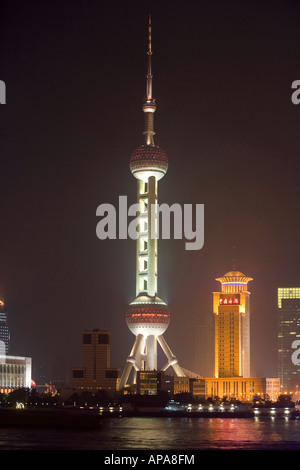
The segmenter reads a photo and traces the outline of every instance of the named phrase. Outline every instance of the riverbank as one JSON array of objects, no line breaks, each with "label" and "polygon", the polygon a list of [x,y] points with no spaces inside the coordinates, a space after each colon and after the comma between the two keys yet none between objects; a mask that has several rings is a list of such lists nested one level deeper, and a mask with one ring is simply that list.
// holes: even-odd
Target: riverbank
[{"label": "riverbank", "polygon": [[156,407],[126,409],[116,406],[117,407],[85,408],[62,408],[40,409],[42,408],[12,409],[0,408],[0,427],[10,426],[31,427],[68,427],[72,428],[83,427],[97,427],[104,418],[128,418],[132,417],[171,418],[220,418],[224,419],[231,418],[245,418],[250,419],[262,417],[269,417],[275,419],[300,419],[300,411],[294,409],[284,408],[267,408],[239,407],[224,409],[194,409],[191,407],[185,407],[174,409],[170,407],[162,408],[154,408]]},{"label": "riverbank", "polygon": [[101,419],[101,415],[99,414],[99,410],[88,410],[60,408],[56,409],[37,409],[33,408],[23,409],[0,409],[0,426],[21,426],[28,427],[26,426],[49,427],[86,427],[97,426]]}]

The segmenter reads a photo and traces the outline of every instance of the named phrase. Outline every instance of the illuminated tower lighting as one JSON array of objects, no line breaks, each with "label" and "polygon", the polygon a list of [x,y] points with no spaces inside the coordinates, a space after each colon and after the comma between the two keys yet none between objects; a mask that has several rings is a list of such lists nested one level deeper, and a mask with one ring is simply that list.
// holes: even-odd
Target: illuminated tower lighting
[{"label": "illuminated tower lighting", "polygon": [[221,283],[221,292],[213,292],[213,308],[215,319],[215,377],[219,378],[230,377],[250,377],[250,293],[247,286],[253,279],[238,271],[232,270],[216,280]]},{"label": "illuminated tower lighting", "polygon": [[137,190],[139,209],[139,236],[137,240],[136,263],[136,299],[130,303],[126,313],[126,321],[130,330],[136,337],[134,344],[121,377],[119,388],[122,389],[127,383],[131,370],[134,371],[133,383],[136,383],[137,371],[157,370],[157,341],[162,349],[167,359],[166,365],[160,370],[164,371],[172,366],[177,376],[185,376],[176,359],[162,335],[167,330],[170,320],[170,313],[166,303],[157,296],[157,263],[158,259],[157,246],[157,238],[153,235],[157,227],[156,218],[151,218],[151,207],[157,209],[158,200],[157,195],[158,181],[166,174],[168,167],[168,160],[166,155],[160,147],[154,144],[154,114],[156,110],[156,104],[152,94],[152,79],[151,60],[152,54],[151,31],[151,18],[149,15],[148,38],[148,69],[146,85],[146,97],[142,108],[145,115],[145,143],[139,147],[132,153],[129,164],[131,172],[137,180]]}]

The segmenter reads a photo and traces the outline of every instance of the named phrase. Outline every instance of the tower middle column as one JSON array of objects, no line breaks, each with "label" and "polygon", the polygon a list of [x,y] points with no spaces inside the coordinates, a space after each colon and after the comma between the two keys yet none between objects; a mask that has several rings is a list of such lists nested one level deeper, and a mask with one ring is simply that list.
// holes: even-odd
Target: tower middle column
[{"label": "tower middle column", "polygon": [[157,290],[156,260],[157,252],[157,239],[155,235],[156,231],[156,180],[154,176],[150,176],[148,179],[148,295],[152,297],[156,296]]}]

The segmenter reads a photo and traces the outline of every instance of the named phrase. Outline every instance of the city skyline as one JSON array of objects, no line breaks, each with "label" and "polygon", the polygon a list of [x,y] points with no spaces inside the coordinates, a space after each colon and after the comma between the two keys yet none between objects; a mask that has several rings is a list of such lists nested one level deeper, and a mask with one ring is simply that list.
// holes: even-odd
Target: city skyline
[{"label": "city skyline", "polygon": [[[43,12],[26,5],[15,11],[8,4],[3,9],[2,44],[0,78],[6,83],[7,103],[1,107],[2,177],[1,210],[3,225],[0,235],[1,258],[0,279],[0,298],[4,297],[9,317],[12,353],[32,357],[33,369],[44,364],[49,367],[63,357],[68,373],[80,360],[81,331],[97,328],[111,331],[111,367],[123,367],[125,357],[132,345],[132,336],[125,323],[126,306],[135,296],[135,242],[130,240],[99,240],[96,236],[96,207],[105,202],[116,204],[119,195],[125,194],[133,204],[136,199],[136,190],[128,170],[128,160],[143,129],[141,114],[145,77],[145,27],[150,12],[152,16],[155,84],[154,89],[159,105],[156,115],[157,141],[169,156],[168,177],[160,189],[159,199],[167,203],[200,203],[205,205],[205,246],[197,252],[186,251],[182,240],[161,240],[159,244],[160,295],[170,306],[172,318],[166,337],[183,367],[194,370],[197,365],[181,337],[186,338],[213,315],[211,293],[217,289],[215,278],[233,268],[251,274],[251,373],[258,377],[277,376],[277,288],[300,286],[298,245],[299,233],[299,163],[297,138],[300,108],[291,102],[291,83],[299,77],[299,60],[296,47],[300,35],[297,20],[300,8],[295,1],[271,6],[266,2],[254,4],[201,5],[196,1],[184,7],[178,1],[161,5],[139,2],[115,8],[108,4],[83,6],[67,2],[62,5],[46,5]],[[115,324],[123,326],[113,334]],[[65,336],[71,338],[66,349]]]}]

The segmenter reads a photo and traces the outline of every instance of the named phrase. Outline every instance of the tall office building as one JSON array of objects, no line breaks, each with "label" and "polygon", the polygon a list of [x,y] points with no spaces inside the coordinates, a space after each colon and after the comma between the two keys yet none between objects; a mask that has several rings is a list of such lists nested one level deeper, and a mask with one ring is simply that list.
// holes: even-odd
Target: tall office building
[{"label": "tall office building", "polygon": [[118,389],[119,377],[119,369],[115,368],[110,368],[110,333],[103,330],[95,329],[91,331],[83,331],[82,356],[82,368],[72,368],[72,387],[77,390],[96,391],[101,389],[109,391],[115,391]]},{"label": "tall office building", "polygon": [[166,303],[157,296],[157,271],[158,262],[157,239],[157,215],[158,193],[158,181],[162,179],[168,170],[168,158],[162,149],[154,143],[154,114],[156,110],[156,104],[152,94],[152,63],[151,18],[149,18],[148,39],[148,69],[146,85],[146,97],[142,108],[145,115],[145,143],[137,148],[132,154],[129,163],[130,171],[137,180],[137,188],[139,211],[139,235],[136,248],[136,297],[129,306],[126,313],[126,321],[130,330],[136,337],[134,344],[123,371],[120,382],[120,390],[126,385],[130,374],[133,369],[133,383],[136,383],[138,371],[157,371],[157,344],[159,344],[168,362],[162,367],[163,372],[171,366],[174,370],[177,376],[185,376],[175,357],[169,347],[163,335],[167,329],[170,321],[170,313]]},{"label": "tall office building", "polygon": [[[10,348],[10,334],[8,322],[7,313],[5,309],[5,305],[3,301],[1,299],[0,301],[0,345],[1,353],[9,354]],[[1,350],[4,349],[4,351]]]},{"label": "tall office building", "polygon": [[[298,363],[298,356],[300,359],[300,354],[294,358],[291,356],[299,349],[300,341],[300,287],[282,287],[278,289],[278,323],[278,376],[280,379],[282,392],[296,392],[298,387],[300,386],[300,363]],[[299,345],[295,344],[295,341],[299,341]]]},{"label": "tall office building", "polygon": [[221,284],[221,292],[213,292],[213,309],[215,321],[215,378],[232,377],[250,377],[250,292],[248,292],[248,282],[253,279],[240,272],[234,270],[217,279]]}]

